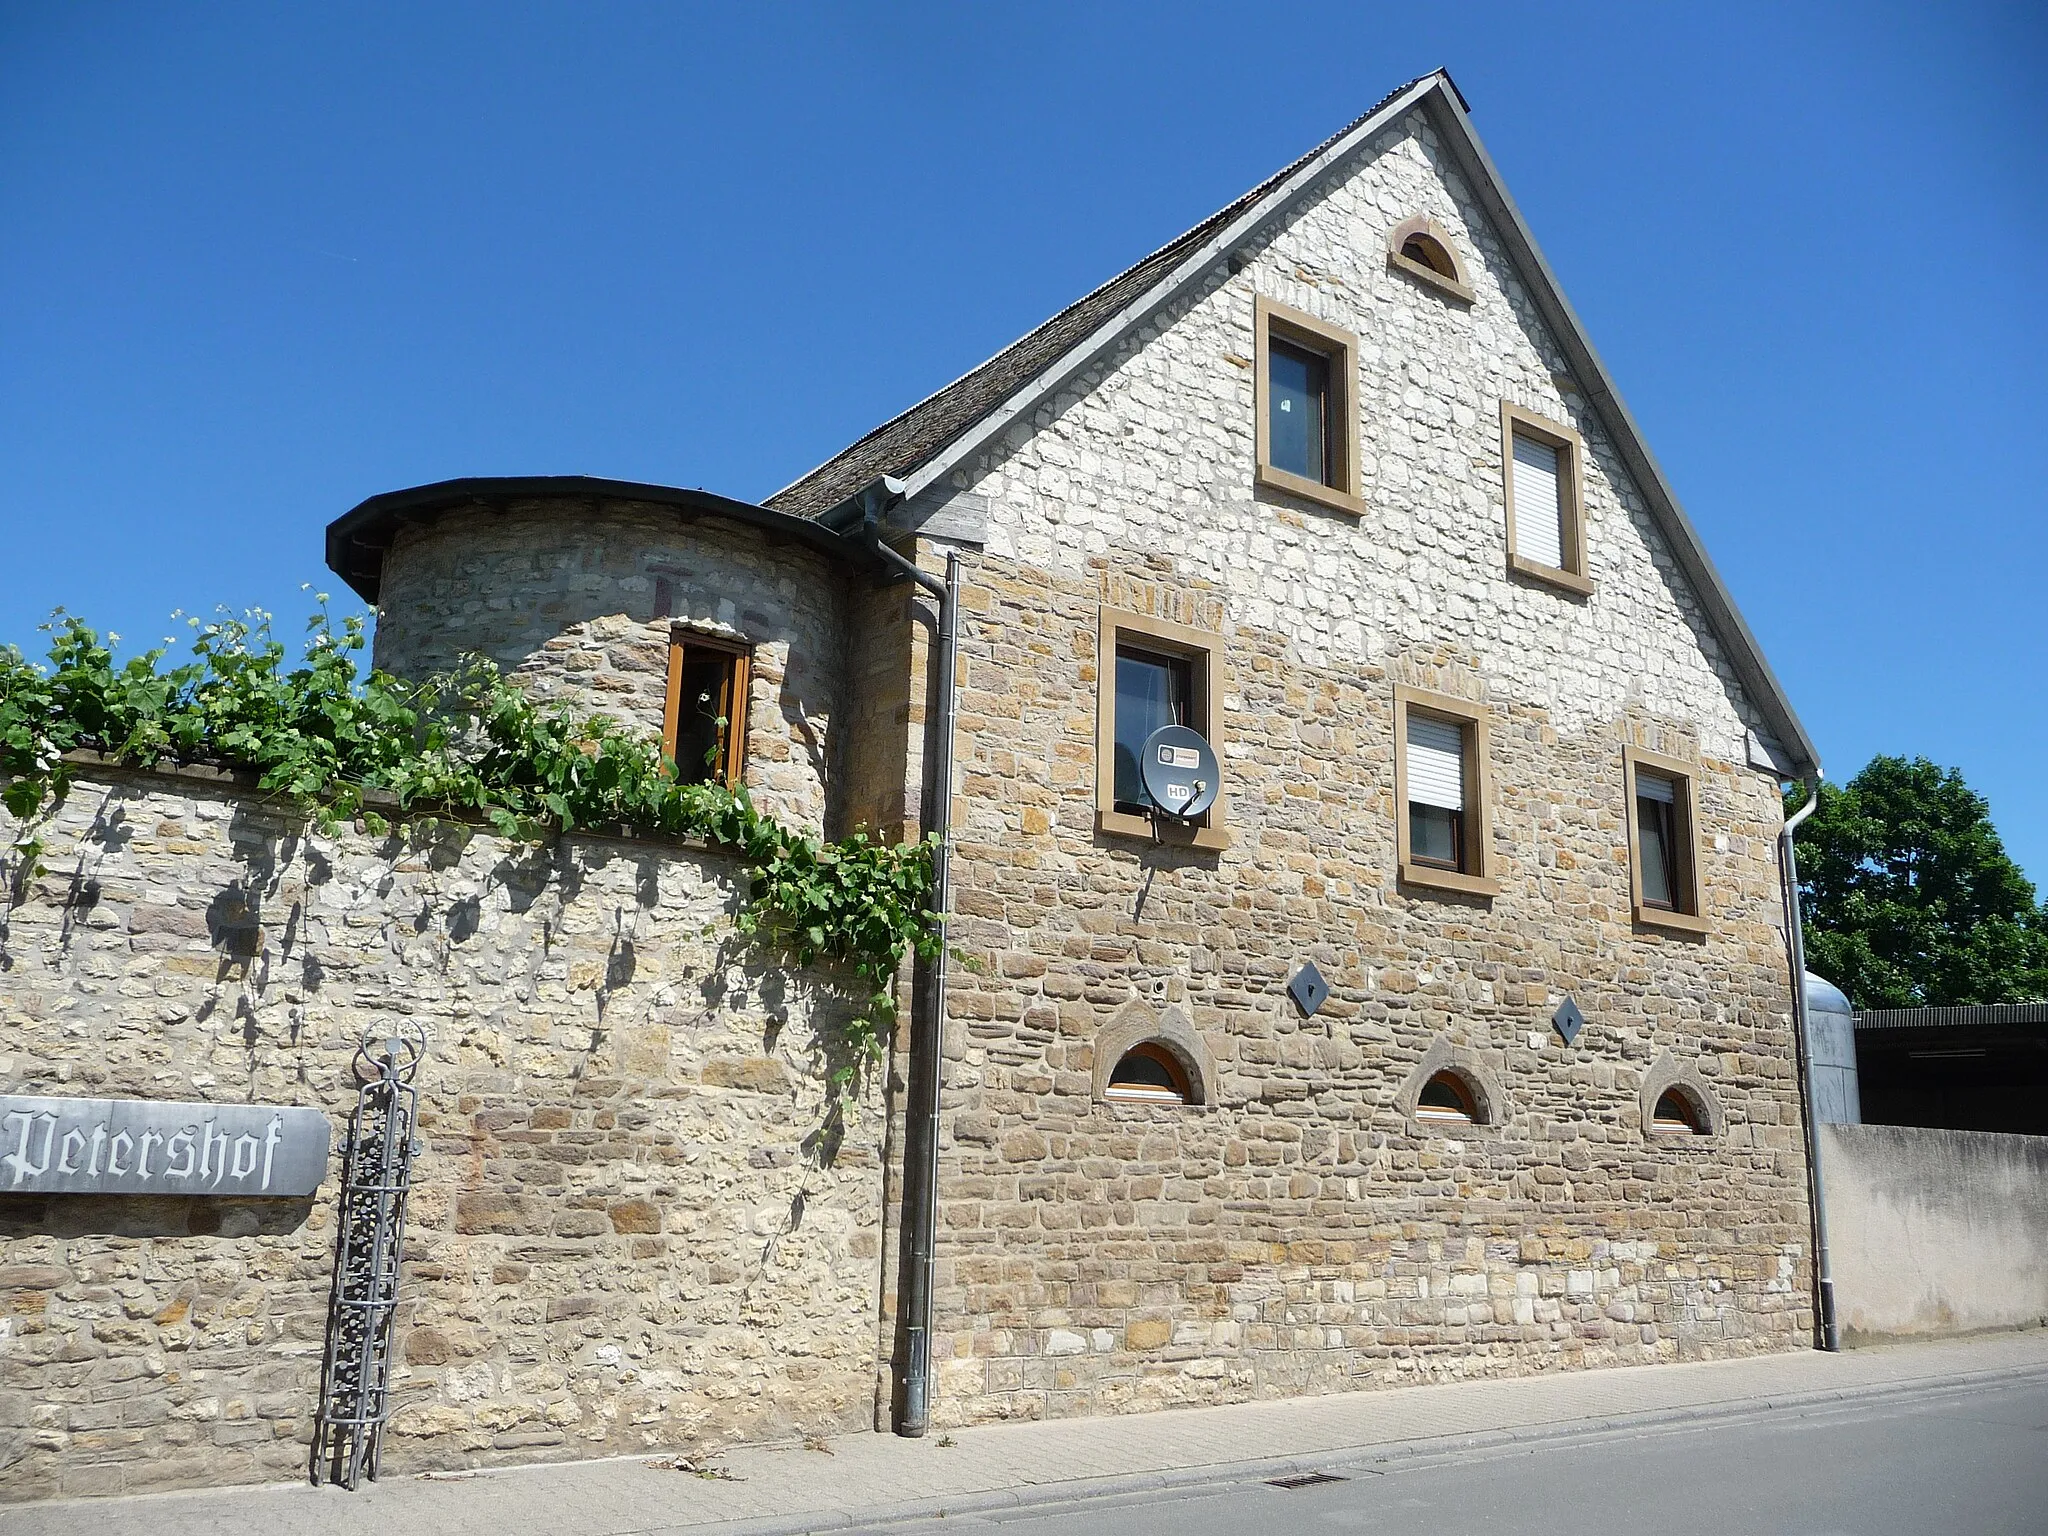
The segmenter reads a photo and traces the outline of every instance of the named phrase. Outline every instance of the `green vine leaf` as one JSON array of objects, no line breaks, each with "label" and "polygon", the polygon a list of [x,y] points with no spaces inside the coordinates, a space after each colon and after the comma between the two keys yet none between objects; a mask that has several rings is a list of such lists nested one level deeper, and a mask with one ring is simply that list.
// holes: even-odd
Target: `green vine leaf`
[{"label": "green vine leaf", "polygon": [[[111,642],[73,615],[53,615],[47,660],[35,665],[13,647],[0,647],[0,800],[17,824],[16,870],[40,865],[39,827],[62,803],[72,775],[64,754],[83,749],[134,767],[204,765],[251,772],[261,788],[302,806],[309,823],[325,829],[356,819],[371,836],[390,836],[395,822],[367,805],[374,794],[396,801],[400,836],[435,827],[421,807],[482,822],[507,839],[533,843],[574,828],[622,826],[640,835],[695,838],[733,850],[743,863],[747,893],[733,926],[748,941],[775,946],[805,966],[822,961],[850,972],[864,984],[865,1004],[843,1031],[857,1061],[879,1058],[893,1017],[893,981],[906,956],[937,957],[940,925],[932,909],[935,840],[889,846],[857,833],[832,845],[785,827],[757,809],[743,787],[679,782],[657,739],[605,718],[537,704],[481,657],[467,657],[451,672],[417,683],[359,667],[367,616],[332,618],[322,596],[295,664],[261,610],[194,621],[190,661],[166,666],[167,646],[116,664]],[[835,1093],[849,1095],[858,1069],[842,1065],[831,1074]]]}]

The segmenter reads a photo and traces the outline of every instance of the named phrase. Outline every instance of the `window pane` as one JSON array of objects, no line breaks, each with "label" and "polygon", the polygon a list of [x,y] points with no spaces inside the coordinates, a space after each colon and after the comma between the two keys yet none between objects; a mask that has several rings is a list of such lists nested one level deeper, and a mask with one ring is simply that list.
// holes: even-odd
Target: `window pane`
[{"label": "window pane", "polygon": [[1674,906],[1672,874],[1673,835],[1673,805],[1647,795],[1639,795],[1637,804],[1642,898],[1645,904],[1669,908]]},{"label": "window pane", "polygon": [[1702,1130],[1690,1105],[1675,1091],[1667,1091],[1660,1096],[1653,1112],[1652,1131],[1665,1133],[1698,1133]]},{"label": "window pane", "polygon": [[1455,1119],[1469,1122],[1476,1121],[1475,1109],[1464,1086],[1447,1073],[1439,1073],[1426,1083],[1418,1096],[1416,1107],[1417,1118]]},{"label": "window pane", "polygon": [[1140,755],[1144,742],[1156,730],[1168,724],[1191,724],[1188,713],[1191,667],[1187,659],[1119,647],[1116,657],[1116,692],[1114,729],[1113,797],[1116,809],[1141,813],[1151,808],[1140,777]]},{"label": "window pane", "polygon": [[1411,713],[1408,717],[1407,793],[1411,802],[1456,811],[1465,808],[1464,762],[1466,743],[1464,726]]},{"label": "window pane", "polygon": [[1328,359],[1275,340],[1269,343],[1269,460],[1272,466],[1320,483],[1331,483],[1327,462],[1326,423],[1329,392]]},{"label": "window pane", "polygon": [[1516,552],[1532,562],[1555,569],[1565,568],[1563,520],[1565,497],[1562,481],[1569,462],[1557,447],[1517,432],[1513,434],[1513,482]]},{"label": "window pane", "polygon": [[678,781],[686,783],[710,782],[722,776],[725,767],[722,758],[726,733],[721,723],[727,716],[734,659],[716,652],[686,649],[680,664],[675,754]]},{"label": "window pane", "polygon": [[1111,1079],[1112,1084],[1140,1086],[1167,1090],[1179,1097],[1180,1087],[1176,1075],[1158,1053],[1141,1049],[1127,1053],[1121,1058],[1112,1072]]},{"label": "window pane", "polygon": [[1462,812],[1418,803],[1410,803],[1410,857],[1412,861],[1453,869],[1462,868],[1461,848]]}]

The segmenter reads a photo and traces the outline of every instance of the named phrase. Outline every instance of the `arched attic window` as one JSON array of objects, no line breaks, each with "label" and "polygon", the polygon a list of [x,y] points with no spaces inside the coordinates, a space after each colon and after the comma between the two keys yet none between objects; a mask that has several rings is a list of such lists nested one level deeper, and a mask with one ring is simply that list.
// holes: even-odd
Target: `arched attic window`
[{"label": "arched attic window", "polygon": [[1475,297],[1465,265],[1451,236],[1439,223],[1424,216],[1415,216],[1398,225],[1389,237],[1388,257],[1389,265],[1419,279],[1426,285],[1467,304],[1474,302]]},{"label": "arched attic window", "polygon": [[1401,254],[1409,259],[1429,268],[1441,276],[1455,280],[1457,273],[1448,251],[1433,236],[1418,232],[1409,236],[1401,247]]},{"label": "arched attic window", "polygon": [[1135,1046],[1123,1053],[1112,1069],[1103,1097],[1110,1101],[1163,1104],[1183,1104],[1191,1102],[1194,1097],[1184,1068],[1172,1054],[1159,1044],[1147,1042]]},{"label": "arched attic window", "polygon": [[1663,1091],[1656,1100],[1652,1115],[1651,1130],[1656,1136],[1708,1135],[1707,1118],[1702,1109],[1684,1089],[1674,1086]]},{"label": "arched attic window", "polygon": [[1473,1125],[1481,1122],[1477,1098],[1461,1077],[1451,1071],[1440,1071],[1427,1080],[1417,1096],[1413,1117],[1419,1122],[1456,1125]]}]

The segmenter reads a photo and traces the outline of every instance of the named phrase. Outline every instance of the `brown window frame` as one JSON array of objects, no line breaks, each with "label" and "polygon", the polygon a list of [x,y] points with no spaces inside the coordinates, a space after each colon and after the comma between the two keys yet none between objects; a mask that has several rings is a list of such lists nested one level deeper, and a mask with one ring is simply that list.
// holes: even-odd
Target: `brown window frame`
[{"label": "brown window frame", "polygon": [[[1628,842],[1630,893],[1634,922],[1638,925],[1696,935],[1706,933],[1711,926],[1704,914],[1702,855],[1698,793],[1700,766],[1630,745],[1624,748],[1624,817]],[[1674,851],[1678,868],[1673,871],[1673,904],[1669,907],[1645,902],[1642,885],[1643,858],[1638,817],[1638,770],[1646,770],[1673,783]]]},{"label": "brown window frame", "polygon": [[1220,634],[1105,605],[1100,611],[1097,649],[1096,830],[1104,834],[1181,844],[1207,850],[1227,849],[1233,841],[1226,828],[1228,777],[1208,811],[1193,827],[1169,820],[1116,809],[1114,771],[1117,654],[1121,647],[1185,659],[1190,666],[1190,722],[1222,757],[1224,639]]},{"label": "brown window frame", "polygon": [[[1504,400],[1501,405],[1501,460],[1506,544],[1511,572],[1585,598],[1597,589],[1588,572],[1584,485],[1584,440],[1575,429]],[[1514,496],[1514,441],[1518,435],[1556,449],[1560,455],[1560,540],[1564,566],[1555,567],[1526,558],[1518,550]]]},{"label": "brown window frame", "polygon": [[744,783],[753,646],[742,640],[707,634],[684,625],[673,626],[670,636],[663,723],[663,753],[681,776],[681,766],[676,760],[681,713],[682,672],[690,653],[714,655],[728,659],[727,687],[728,691],[720,766],[704,781],[687,778],[684,782],[719,782],[734,788]]},{"label": "brown window frame", "polygon": [[[1478,1125],[1483,1123],[1477,1097],[1467,1082],[1457,1073],[1447,1068],[1433,1073],[1418,1091],[1412,1115],[1417,1122],[1438,1125]],[[1458,1101],[1458,1110],[1450,1111],[1423,1103],[1423,1099],[1438,1082],[1448,1085],[1454,1098]]]},{"label": "brown window frame", "polygon": [[[1194,1095],[1185,1068],[1173,1053],[1157,1042],[1147,1041],[1138,1044],[1121,1053],[1104,1087],[1102,1097],[1106,1102],[1169,1105],[1185,1105],[1194,1102]],[[1134,1056],[1161,1066],[1174,1086],[1169,1090],[1144,1085],[1117,1081],[1116,1074],[1123,1064]]]},{"label": "brown window frame", "polygon": [[[1660,1137],[1703,1136],[1710,1134],[1710,1122],[1690,1096],[1676,1085],[1663,1088],[1652,1106],[1650,1135]],[[1680,1110],[1674,1121],[1658,1114],[1667,1100],[1675,1101]]]},{"label": "brown window frame", "polygon": [[[1255,483],[1357,517],[1366,510],[1359,490],[1358,341],[1352,333],[1260,295],[1254,299],[1255,345],[1254,351]],[[1329,480],[1318,482],[1270,463],[1271,347],[1275,340],[1296,350],[1312,352],[1325,358],[1328,366],[1325,435]]]},{"label": "brown window frame", "polygon": [[[1419,214],[1403,222],[1390,233],[1388,245],[1388,263],[1390,268],[1415,278],[1441,293],[1468,305],[1476,303],[1476,294],[1470,283],[1469,273],[1457,244],[1441,223]],[[1408,255],[1405,248],[1411,240],[1422,240],[1435,248],[1453,269],[1447,274]]]},{"label": "brown window frame", "polygon": [[[1398,684],[1394,691],[1394,740],[1397,877],[1403,885],[1491,898],[1499,894],[1500,884],[1495,875],[1491,830],[1492,788],[1490,769],[1490,710],[1486,704]],[[1464,743],[1464,808],[1462,815],[1463,867],[1453,870],[1415,859],[1412,849],[1408,792],[1408,719],[1411,712],[1460,726]]]}]

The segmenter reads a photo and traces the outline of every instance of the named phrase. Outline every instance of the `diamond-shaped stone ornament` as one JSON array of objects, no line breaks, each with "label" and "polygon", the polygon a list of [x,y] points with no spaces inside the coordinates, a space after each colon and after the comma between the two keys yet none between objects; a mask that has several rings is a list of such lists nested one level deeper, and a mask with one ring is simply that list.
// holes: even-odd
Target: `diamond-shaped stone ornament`
[{"label": "diamond-shaped stone ornament", "polygon": [[1585,1018],[1573,1000],[1568,997],[1553,1015],[1552,1024],[1558,1035],[1568,1047],[1572,1045],[1585,1025]]},{"label": "diamond-shaped stone ornament", "polygon": [[1328,998],[1330,987],[1312,961],[1305,962],[1289,981],[1287,990],[1305,1016],[1313,1016]]}]

